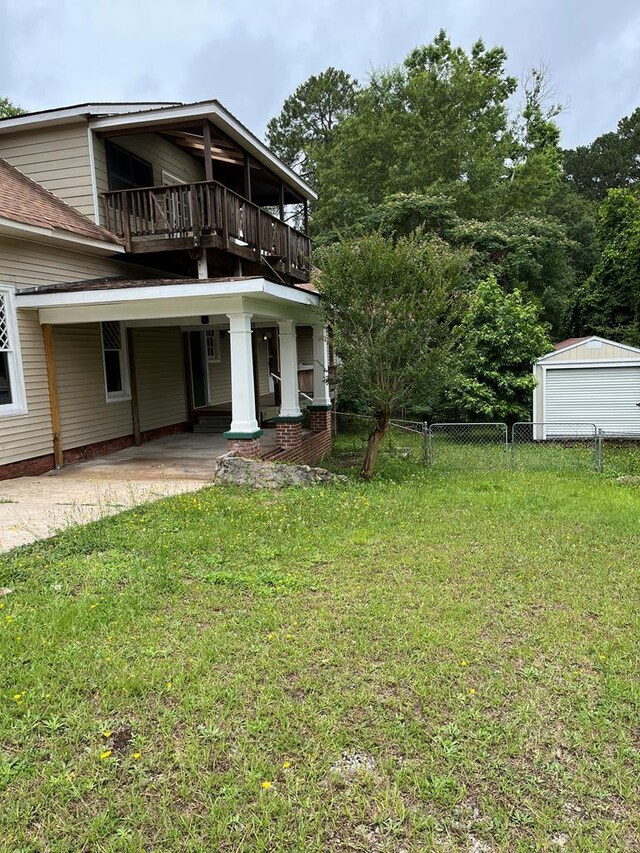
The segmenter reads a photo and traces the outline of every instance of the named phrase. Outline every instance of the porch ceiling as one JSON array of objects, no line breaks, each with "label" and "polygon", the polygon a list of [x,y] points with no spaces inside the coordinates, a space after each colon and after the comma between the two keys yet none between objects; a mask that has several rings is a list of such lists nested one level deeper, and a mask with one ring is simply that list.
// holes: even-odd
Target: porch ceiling
[{"label": "porch ceiling", "polygon": [[233,279],[109,281],[79,283],[28,289],[16,292],[17,308],[38,309],[40,323],[54,325],[119,320],[132,322],[178,320],[185,322],[197,317],[224,318],[226,314],[244,312],[253,314],[256,319],[291,319],[299,323],[318,323],[319,296],[308,291],[254,277]]}]

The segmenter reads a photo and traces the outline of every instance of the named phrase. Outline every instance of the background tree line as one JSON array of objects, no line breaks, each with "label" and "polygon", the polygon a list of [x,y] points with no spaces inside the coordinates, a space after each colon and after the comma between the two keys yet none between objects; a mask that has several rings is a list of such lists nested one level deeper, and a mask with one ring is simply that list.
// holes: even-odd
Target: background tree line
[{"label": "background tree line", "polygon": [[450,371],[446,383],[418,406],[458,416],[529,417],[532,385],[531,362],[551,348],[551,340],[594,333],[640,345],[640,203],[635,191],[640,172],[640,109],[620,121],[617,130],[572,151],[563,150],[556,118],[563,107],[554,103],[547,69],[533,69],[521,83],[505,71],[507,55],[502,47],[487,48],[480,39],[467,51],[453,45],[444,30],[430,44],[414,48],[398,66],[373,71],[363,84],[334,67],[302,83],[268,124],[267,143],[318,190],[319,198],[312,211],[312,230],[319,269],[336,271],[331,259],[339,244],[356,252],[367,235],[378,234],[392,242],[420,234],[418,242],[437,243],[464,260],[465,274],[456,278],[459,312],[448,337]]}]

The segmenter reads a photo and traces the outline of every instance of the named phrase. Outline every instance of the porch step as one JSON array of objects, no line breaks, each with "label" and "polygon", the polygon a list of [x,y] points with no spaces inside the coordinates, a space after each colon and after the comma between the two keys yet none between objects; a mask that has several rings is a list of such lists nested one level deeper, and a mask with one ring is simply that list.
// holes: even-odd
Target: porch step
[{"label": "porch step", "polygon": [[230,426],[230,417],[225,415],[215,416],[217,415],[203,415],[198,418],[193,429],[194,433],[205,434],[219,434],[228,430]]}]

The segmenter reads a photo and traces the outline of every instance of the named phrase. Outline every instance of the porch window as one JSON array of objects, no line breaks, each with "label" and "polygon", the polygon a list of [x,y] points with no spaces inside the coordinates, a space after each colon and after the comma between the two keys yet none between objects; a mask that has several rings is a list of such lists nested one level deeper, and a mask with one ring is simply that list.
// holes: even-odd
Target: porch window
[{"label": "porch window", "polygon": [[126,341],[123,324],[117,321],[101,322],[101,327],[105,388],[107,402],[126,400],[130,399],[130,392],[126,346]]},{"label": "porch window", "polygon": [[218,330],[206,330],[206,346],[207,360],[210,362],[220,362],[220,334]]},{"label": "porch window", "polygon": [[0,287],[0,417],[7,416],[26,414],[27,408],[18,338],[14,297],[12,289]]},{"label": "porch window", "polygon": [[109,141],[105,141],[107,164],[108,181],[110,190],[119,190],[154,186],[153,168],[151,163],[135,155],[123,148]]}]

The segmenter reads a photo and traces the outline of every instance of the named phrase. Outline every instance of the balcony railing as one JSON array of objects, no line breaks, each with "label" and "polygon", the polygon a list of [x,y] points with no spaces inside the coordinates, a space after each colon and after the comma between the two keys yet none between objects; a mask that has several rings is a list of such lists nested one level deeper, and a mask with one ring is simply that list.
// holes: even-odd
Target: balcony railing
[{"label": "balcony railing", "polygon": [[275,270],[305,281],[309,279],[311,246],[309,237],[216,181],[202,182],[126,190],[108,191],[104,195],[107,228],[125,240],[128,252],[152,252],[192,246],[215,247],[259,263],[265,263]]}]

